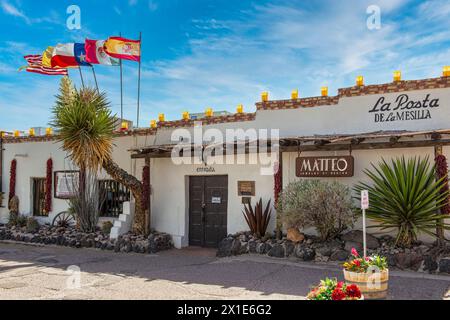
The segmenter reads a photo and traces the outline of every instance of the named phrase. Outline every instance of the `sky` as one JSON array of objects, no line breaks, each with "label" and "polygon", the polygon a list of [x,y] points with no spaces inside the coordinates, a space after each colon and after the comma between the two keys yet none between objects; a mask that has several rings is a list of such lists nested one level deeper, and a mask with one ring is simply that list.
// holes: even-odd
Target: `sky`
[{"label": "sky", "polygon": [[[103,39],[120,34],[125,37],[135,40],[142,31],[142,63],[140,127],[148,127],[151,119],[156,119],[159,113],[164,113],[168,120],[180,119],[183,111],[202,112],[208,107],[235,112],[237,104],[243,104],[246,112],[253,112],[262,91],[268,91],[271,99],[288,99],[293,89],[298,89],[300,97],[318,96],[322,86],[329,86],[329,95],[336,95],[338,88],[353,86],[357,75],[364,75],[366,85],[391,82],[393,70],[401,70],[404,79],[418,79],[440,76],[443,66],[450,64],[450,0],[419,1],[415,0],[261,0],[257,1],[237,0],[56,0],[49,1],[15,0],[0,0],[0,129],[10,131],[48,125],[61,77],[18,72],[18,68],[25,65],[24,55],[42,53],[46,47],[59,43],[84,42],[85,38]],[[118,67],[96,66],[99,89],[106,92],[114,113],[120,114],[120,84]],[[123,67],[124,77],[124,118],[136,121],[136,112],[138,63],[126,60]],[[70,15],[66,11],[71,4],[80,7],[81,30],[69,30],[66,21]],[[366,11],[371,4],[380,7],[380,29],[368,28],[367,21],[373,14]],[[83,68],[85,82],[94,85],[91,69]],[[80,78],[78,70],[70,70],[70,76],[79,88]]]}]

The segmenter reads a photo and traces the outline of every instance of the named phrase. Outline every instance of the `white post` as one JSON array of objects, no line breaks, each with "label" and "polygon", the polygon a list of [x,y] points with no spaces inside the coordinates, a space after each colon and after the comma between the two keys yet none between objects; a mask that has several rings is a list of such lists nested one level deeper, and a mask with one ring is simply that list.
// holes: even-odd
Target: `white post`
[{"label": "white post", "polygon": [[369,197],[368,190],[362,190],[361,193],[361,206],[363,217],[363,255],[365,260],[367,255],[366,244],[366,217],[365,210],[369,208]]},{"label": "white post", "polygon": [[363,214],[363,252],[364,258],[365,260],[367,255],[366,242],[366,224],[365,209],[362,210]]}]

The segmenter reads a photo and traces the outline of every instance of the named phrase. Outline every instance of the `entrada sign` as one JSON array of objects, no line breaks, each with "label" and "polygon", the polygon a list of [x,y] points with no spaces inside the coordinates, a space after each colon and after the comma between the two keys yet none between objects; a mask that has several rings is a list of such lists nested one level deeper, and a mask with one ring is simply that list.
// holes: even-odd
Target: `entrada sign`
[{"label": "entrada sign", "polygon": [[324,156],[322,157],[316,156],[314,157],[298,157],[296,160],[296,177],[351,177],[354,175],[354,160],[353,156]]},{"label": "entrada sign", "polygon": [[430,98],[431,94],[427,94],[423,100],[411,100],[407,94],[401,94],[393,101],[387,101],[385,97],[380,97],[375,104],[369,111],[369,113],[374,113],[374,122],[385,122],[400,121],[419,120],[430,119],[432,116],[431,109],[439,107],[439,99],[434,99]]}]

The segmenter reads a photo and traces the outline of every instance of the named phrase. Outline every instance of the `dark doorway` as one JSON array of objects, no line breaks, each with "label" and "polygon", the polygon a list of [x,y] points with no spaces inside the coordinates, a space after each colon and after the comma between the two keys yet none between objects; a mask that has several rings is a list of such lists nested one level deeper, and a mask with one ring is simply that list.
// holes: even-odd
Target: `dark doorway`
[{"label": "dark doorway", "polygon": [[228,187],[228,176],[192,176],[189,180],[189,245],[207,247],[217,247],[219,242],[227,236],[227,209]]},{"label": "dark doorway", "polygon": [[32,208],[33,216],[46,216],[49,214],[45,212],[45,198],[46,178],[32,178]]}]

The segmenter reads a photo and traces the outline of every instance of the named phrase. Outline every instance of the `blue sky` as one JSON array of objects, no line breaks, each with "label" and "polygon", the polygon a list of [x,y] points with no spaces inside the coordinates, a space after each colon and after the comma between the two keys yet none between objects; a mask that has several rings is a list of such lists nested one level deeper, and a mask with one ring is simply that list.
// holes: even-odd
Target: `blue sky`
[{"label": "blue sky", "polygon": [[[319,95],[321,86],[328,85],[332,96],[338,88],[352,86],[357,75],[364,74],[366,83],[384,83],[392,80],[392,70],[401,69],[405,80],[439,76],[443,65],[450,65],[450,0],[417,1],[411,0],[330,0],[304,1],[188,0],[136,0],[58,1],[0,0],[0,129],[12,130],[47,125],[59,82],[59,78],[16,71],[24,64],[23,55],[41,53],[47,46],[69,42],[83,42],[85,38],[103,39],[121,32],[123,36],[135,39],[142,30],[142,71],[141,126],[146,126],[162,111],[168,119],[180,119],[182,111],[201,112],[209,105],[216,110],[228,110],[234,112],[237,104],[243,103],[246,111],[253,111],[262,91],[269,90],[271,99],[288,98],[292,89],[298,88],[301,97]],[[124,62],[124,116],[132,120],[136,118],[137,77],[137,63]],[[114,67],[96,66],[100,89],[107,92],[115,114],[120,111],[119,69]],[[66,9],[73,3],[81,8],[81,30],[69,30],[66,26]],[[366,9],[371,3],[381,7],[381,29],[369,30],[366,25],[367,16]],[[85,69],[85,79],[92,84],[93,79],[89,69]],[[71,71],[71,76],[79,86],[78,71]]]}]

